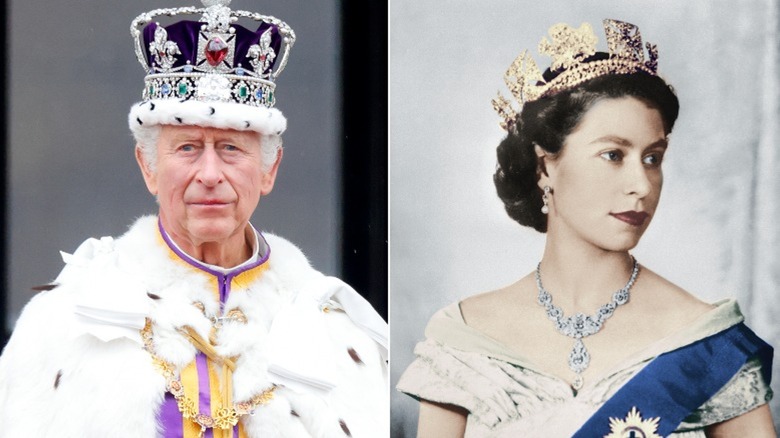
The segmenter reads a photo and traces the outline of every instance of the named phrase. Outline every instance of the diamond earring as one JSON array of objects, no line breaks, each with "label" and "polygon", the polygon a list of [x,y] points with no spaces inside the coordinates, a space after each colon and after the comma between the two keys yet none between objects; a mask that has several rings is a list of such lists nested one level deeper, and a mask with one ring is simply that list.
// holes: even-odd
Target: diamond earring
[{"label": "diamond earring", "polygon": [[551,187],[547,186],[545,186],[544,185],[542,198],[543,204],[541,211],[544,215],[549,213],[549,206],[548,208],[549,200],[549,195],[551,192]]}]

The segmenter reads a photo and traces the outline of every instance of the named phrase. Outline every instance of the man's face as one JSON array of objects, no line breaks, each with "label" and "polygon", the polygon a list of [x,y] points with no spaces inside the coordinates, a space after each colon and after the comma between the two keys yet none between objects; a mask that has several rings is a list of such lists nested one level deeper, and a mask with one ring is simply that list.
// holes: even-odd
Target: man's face
[{"label": "man's face", "polygon": [[167,126],[162,127],[157,144],[156,167],[152,172],[139,149],[136,154],[149,191],[158,198],[161,220],[167,232],[180,244],[198,246],[207,243],[226,244],[232,238],[243,238],[243,232],[262,195],[266,195],[272,190],[282,152],[268,172],[263,170],[260,140],[261,136],[254,132],[190,126]]}]

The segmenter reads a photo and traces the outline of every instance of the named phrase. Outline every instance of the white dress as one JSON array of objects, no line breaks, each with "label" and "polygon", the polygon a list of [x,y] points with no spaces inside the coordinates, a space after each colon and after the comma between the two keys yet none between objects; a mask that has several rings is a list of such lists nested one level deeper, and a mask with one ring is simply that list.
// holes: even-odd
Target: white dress
[{"label": "white dress", "polygon": [[[426,339],[415,347],[416,359],[403,374],[397,386],[399,390],[419,399],[459,406],[469,411],[465,437],[570,437],[608,400],[627,382],[660,354],[688,345],[740,323],[744,319],[735,300],[725,300],[715,303],[717,307],[703,315],[686,328],[653,344],[602,375],[600,379],[587,381],[576,396],[567,382],[544,372],[531,362],[499,342],[465,324],[457,302],[443,309],[433,316],[426,329]],[[762,363],[755,358],[748,361],[730,381],[706,403],[688,416],[672,436],[679,437],[703,437],[706,426],[733,418],[768,402],[773,394],[761,373]]]}]

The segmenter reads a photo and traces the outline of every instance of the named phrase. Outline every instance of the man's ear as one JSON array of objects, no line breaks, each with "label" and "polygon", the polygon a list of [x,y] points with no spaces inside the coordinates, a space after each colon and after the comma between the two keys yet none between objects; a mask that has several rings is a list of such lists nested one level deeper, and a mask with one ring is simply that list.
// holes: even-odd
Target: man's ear
[{"label": "man's ear", "polygon": [[158,194],[157,189],[157,185],[156,172],[152,170],[149,163],[147,161],[140,144],[136,144],[135,151],[135,156],[148,190],[151,194],[155,196]]},{"label": "man's ear", "polygon": [[264,172],[261,181],[261,196],[267,195],[272,191],[275,181],[280,163],[281,163],[283,155],[283,148],[280,147],[278,150],[276,159],[273,165],[268,171]]}]

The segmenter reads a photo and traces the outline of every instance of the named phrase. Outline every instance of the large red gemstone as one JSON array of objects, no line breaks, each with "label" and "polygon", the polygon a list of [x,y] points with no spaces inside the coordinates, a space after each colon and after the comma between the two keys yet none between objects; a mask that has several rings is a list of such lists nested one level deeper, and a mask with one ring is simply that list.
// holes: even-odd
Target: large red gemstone
[{"label": "large red gemstone", "polygon": [[212,66],[217,66],[224,60],[228,53],[228,46],[222,39],[217,36],[213,36],[207,43],[205,49],[205,56],[208,63]]}]

